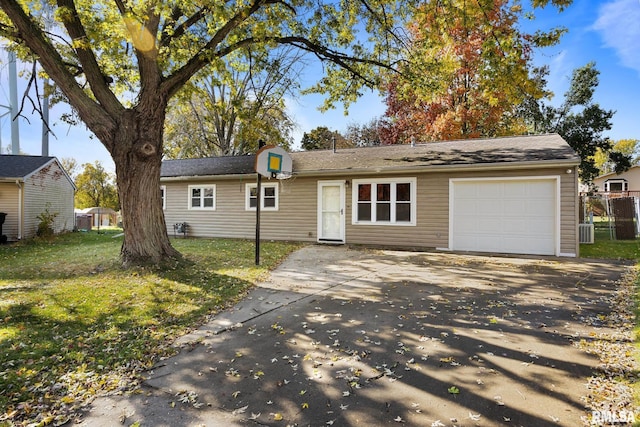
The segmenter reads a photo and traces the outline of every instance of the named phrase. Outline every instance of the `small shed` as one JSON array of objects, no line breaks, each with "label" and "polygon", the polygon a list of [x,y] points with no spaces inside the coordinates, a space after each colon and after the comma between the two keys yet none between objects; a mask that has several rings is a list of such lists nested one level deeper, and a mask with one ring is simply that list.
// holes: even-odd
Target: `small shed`
[{"label": "small shed", "polygon": [[6,214],[2,232],[10,242],[35,236],[39,222],[38,216],[47,210],[51,213],[56,215],[53,226],[55,233],[74,230],[74,195],[76,188],[73,182],[55,157],[43,156],[0,155],[0,211]]},{"label": "small shed", "polygon": [[117,212],[111,208],[105,207],[91,207],[89,208],[85,208],[80,211],[82,214],[91,216],[91,221],[92,227],[98,228],[101,227],[106,227],[114,225],[116,221]]}]

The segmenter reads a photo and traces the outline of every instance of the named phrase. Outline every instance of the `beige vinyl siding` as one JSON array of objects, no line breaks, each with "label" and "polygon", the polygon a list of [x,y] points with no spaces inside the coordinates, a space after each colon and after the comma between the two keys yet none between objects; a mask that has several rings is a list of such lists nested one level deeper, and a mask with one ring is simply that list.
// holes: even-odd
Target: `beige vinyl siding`
[{"label": "beige vinyl siding", "polygon": [[[346,243],[417,248],[449,248],[449,178],[481,178],[531,176],[559,176],[561,189],[560,212],[560,254],[577,255],[579,246],[577,242],[577,178],[574,169],[571,174],[566,174],[567,168],[531,169],[512,171],[495,171],[446,173],[400,174],[388,175],[395,178],[417,176],[417,221],[415,227],[400,225],[353,225],[351,219],[352,202],[351,185],[347,189],[346,201],[347,206]],[[369,179],[379,179],[380,175],[370,175]],[[357,179],[364,179],[368,176],[358,176]]]},{"label": "beige vinyl siding", "polygon": [[35,236],[39,222],[37,217],[48,208],[50,213],[57,213],[54,223],[54,231],[58,233],[72,230],[74,226],[74,190],[72,185],[65,174],[56,163],[52,162],[25,179],[23,193],[23,239]]},{"label": "beige vinyl siding", "polygon": [[[346,237],[347,243],[375,245],[379,246],[424,247],[436,247],[440,241],[446,244],[447,240],[446,232],[441,234],[441,230],[447,230],[448,226],[446,211],[444,216],[440,215],[443,201],[448,202],[447,183],[444,175],[434,174],[394,174],[387,177],[395,179],[408,178],[416,178],[416,225],[352,224],[352,191],[357,191],[351,183],[347,188],[346,205],[347,216],[346,227]],[[377,175],[357,176],[358,180],[377,180],[384,181],[384,177]]]},{"label": "beige vinyl siding", "polygon": [[7,236],[8,241],[14,241],[18,240],[19,226],[19,186],[15,183],[0,183],[0,212],[3,212],[7,214],[5,221],[2,227],[2,234]]},{"label": "beige vinyl siding", "polygon": [[[345,174],[322,177],[296,177],[279,183],[279,211],[262,211],[261,216],[261,237],[265,240],[317,241],[317,195],[318,181],[345,181],[345,233],[346,243],[378,246],[416,248],[449,248],[449,178],[473,178],[535,176],[560,176],[561,188],[560,253],[569,255],[577,254],[577,179],[574,172],[568,175],[565,168],[539,169],[500,170],[467,172],[399,173],[384,175],[390,178],[416,178],[416,225],[352,224],[352,180],[382,179],[380,174],[350,176]],[[189,225],[189,235],[196,237],[214,237],[255,238],[255,211],[245,211],[245,184],[255,182],[255,177],[244,179],[211,179],[200,181],[193,179],[182,181],[162,181],[166,188],[166,206],[165,215],[169,233],[173,233],[173,224],[186,221]],[[216,184],[216,211],[188,211],[188,185]]]},{"label": "beige vinyl siding", "polygon": [[[256,183],[255,178],[247,179],[224,179],[197,181],[164,182],[166,190],[166,200],[165,219],[169,233],[173,236],[173,223],[188,222],[188,236],[200,237],[255,238],[256,210],[245,210],[245,200],[246,183]],[[278,211],[261,210],[261,239],[273,240],[316,241],[316,180],[307,178],[294,178],[278,184]],[[188,210],[188,185],[216,184],[216,210]],[[274,182],[265,179],[264,182]]]},{"label": "beige vinyl siding", "polygon": [[572,168],[572,174],[566,174],[568,168],[556,171],[561,178],[561,215],[560,232],[561,236],[560,247],[560,253],[562,254],[579,256],[579,238],[578,234],[579,212],[579,201],[577,168]]}]

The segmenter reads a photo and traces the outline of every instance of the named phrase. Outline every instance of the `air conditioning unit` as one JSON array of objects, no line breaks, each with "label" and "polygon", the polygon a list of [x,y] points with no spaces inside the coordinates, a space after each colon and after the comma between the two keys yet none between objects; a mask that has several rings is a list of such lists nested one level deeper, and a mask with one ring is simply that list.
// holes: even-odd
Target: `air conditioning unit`
[{"label": "air conditioning unit", "polygon": [[594,224],[579,224],[579,243],[583,243],[592,244],[594,243]]}]

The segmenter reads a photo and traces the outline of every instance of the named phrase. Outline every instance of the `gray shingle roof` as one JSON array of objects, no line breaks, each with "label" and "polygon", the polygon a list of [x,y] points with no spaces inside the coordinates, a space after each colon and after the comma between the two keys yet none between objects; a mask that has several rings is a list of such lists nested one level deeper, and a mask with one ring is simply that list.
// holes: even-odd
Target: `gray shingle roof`
[{"label": "gray shingle roof", "polygon": [[[557,134],[544,135],[522,136],[486,139],[463,140],[411,145],[397,145],[348,149],[307,151],[291,153],[294,174],[327,173],[333,171],[373,171],[377,172],[407,169],[422,169],[426,170],[471,166],[507,165],[556,163],[571,164],[578,164],[581,160],[571,147]],[[198,176],[207,176],[254,173],[255,155],[237,157],[222,157],[198,159],[172,160],[163,162],[161,177]]]},{"label": "gray shingle roof", "polygon": [[198,176],[231,175],[240,174],[251,174],[255,173],[254,167],[255,155],[248,156],[238,156],[216,157],[193,159],[167,160],[162,162],[161,173],[161,177]]},{"label": "gray shingle roof", "polygon": [[55,158],[53,157],[34,156],[16,155],[0,155],[0,178],[11,179],[23,178],[45,165]]}]

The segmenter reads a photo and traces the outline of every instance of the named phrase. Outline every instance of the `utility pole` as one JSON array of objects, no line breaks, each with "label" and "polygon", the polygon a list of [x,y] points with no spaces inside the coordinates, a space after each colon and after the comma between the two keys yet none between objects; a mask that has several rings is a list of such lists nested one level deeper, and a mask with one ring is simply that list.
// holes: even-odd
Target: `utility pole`
[{"label": "utility pole", "polygon": [[15,155],[20,154],[19,134],[18,109],[17,82],[17,61],[15,52],[8,50],[9,60],[9,90],[10,96],[9,103],[10,101],[11,134],[11,153]]}]

